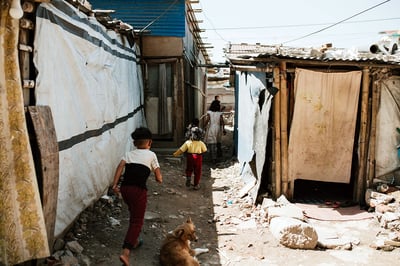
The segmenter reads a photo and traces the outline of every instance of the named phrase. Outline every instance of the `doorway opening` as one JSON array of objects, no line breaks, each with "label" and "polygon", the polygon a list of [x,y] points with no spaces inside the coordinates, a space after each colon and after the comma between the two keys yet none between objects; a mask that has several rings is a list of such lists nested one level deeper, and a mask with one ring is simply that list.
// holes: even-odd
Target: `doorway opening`
[{"label": "doorway opening", "polygon": [[297,203],[305,203],[335,205],[345,204],[347,205],[353,203],[353,184],[315,181],[296,179],[295,182],[295,188],[293,197],[293,201]]}]

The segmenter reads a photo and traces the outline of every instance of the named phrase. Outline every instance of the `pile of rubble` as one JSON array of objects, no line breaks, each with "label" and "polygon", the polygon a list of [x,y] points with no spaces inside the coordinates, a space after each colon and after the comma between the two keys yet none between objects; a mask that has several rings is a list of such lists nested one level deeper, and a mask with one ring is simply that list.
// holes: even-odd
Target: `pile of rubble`
[{"label": "pile of rubble", "polygon": [[[261,208],[265,211],[270,231],[275,238],[284,246],[295,249],[337,249],[350,250],[361,242],[358,238],[344,237],[333,238],[329,237],[325,238],[312,223],[309,223],[307,218],[301,208],[290,202],[282,195],[277,201],[268,198],[264,198]],[[373,248],[386,251],[391,251],[400,246],[400,191],[397,187],[379,186],[375,189],[368,189],[366,192],[366,202],[369,207],[368,211],[374,214],[382,229],[376,236],[376,241],[370,245]]]},{"label": "pile of rubble", "polygon": [[89,257],[83,254],[83,248],[80,244],[79,241],[86,232],[87,234],[87,225],[96,221],[107,220],[111,227],[119,226],[119,220],[113,217],[117,217],[121,214],[122,206],[122,202],[111,190],[109,193],[101,198],[83,212],[79,216],[68,233],[65,234],[64,238],[60,238],[56,239],[53,248],[53,253],[50,257],[46,258],[42,265],[53,266],[62,266],[66,265],[71,266],[77,265],[82,266],[87,266],[92,265]]},{"label": "pile of rubble", "polygon": [[337,249],[352,250],[353,245],[357,245],[361,242],[357,239],[346,237],[336,237],[338,238],[327,237],[323,234],[319,233],[316,227],[309,222],[302,209],[289,201],[283,195],[276,200],[276,202],[270,199],[266,198],[263,200],[262,207],[265,211],[268,218],[270,233],[284,246],[295,249]]},{"label": "pile of rubble", "polygon": [[366,192],[365,200],[369,207],[369,211],[374,211],[382,229],[379,233],[375,242],[372,246],[375,248],[387,251],[391,251],[397,247],[400,247],[400,190],[395,186],[390,186],[385,183],[377,185],[376,189],[368,189]]}]

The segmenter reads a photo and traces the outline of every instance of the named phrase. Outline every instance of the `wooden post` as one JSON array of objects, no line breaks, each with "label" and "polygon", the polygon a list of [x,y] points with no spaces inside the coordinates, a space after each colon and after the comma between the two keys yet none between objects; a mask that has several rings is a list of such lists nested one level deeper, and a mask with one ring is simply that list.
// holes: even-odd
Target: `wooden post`
[{"label": "wooden post", "polygon": [[295,75],[294,73],[290,73],[290,87],[288,93],[289,93],[289,97],[288,101],[289,105],[288,113],[289,111],[288,120],[288,133],[291,124],[294,112],[295,92],[294,94],[294,81]]},{"label": "wooden post", "polygon": [[375,157],[376,149],[376,136],[377,116],[379,105],[379,100],[382,82],[382,79],[378,79],[380,80],[374,81],[372,88],[372,99],[371,116],[370,139],[369,145],[368,170],[368,180],[367,178],[366,183],[367,188],[371,187],[373,183],[373,179],[375,175],[375,171],[376,161]]},{"label": "wooden post", "polygon": [[[202,91],[203,99],[202,103],[201,115],[199,117],[201,123],[204,120],[200,118],[207,112],[207,99],[208,93],[207,87],[208,85],[207,74],[205,74],[203,80],[203,84]],[[203,127],[204,129],[204,124]]]},{"label": "wooden post", "polygon": [[360,155],[360,159],[359,164],[358,175],[357,179],[355,183],[355,194],[354,196],[356,201],[360,202],[363,197],[362,193],[364,190],[365,182],[367,151],[367,132],[368,110],[369,86],[369,68],[363,68],[362,85],[361,102],[360,133],[359,147]]},{"label": "wooden post", "polygon": [[[275,142],[274,148],[275,166],[275,197],[277,198],[282,194],[281,187],[281,180],[282,182],[281,175],[281,131],[280,114],[281,110],[280,103],[280,91],[278,90],[274,97],[274,120],[275,138],[274,142]],[[279,89],[280,87],[280,67],[274,67],[273,74],[274,86]]]},{"label": "wooden post", "polygon": [[281,106],[280,110],[281,116],[281,154],[282,184],[282,190],[283,194],[289,198],[292,198],[293,186],[291,186],[289,190],[288,169],[288,110],[288,95],[287,82],[286,63],[282,62],[280,65],[280,97],[281,101],[280,102]]},{"label": "wooden post", "polygon": [[185,93],[184,88],[185,90],[184,75],[184,65],[185,63],[183,59],[179,59],[177,63],[177,76],[176,91],[175,89],[176,94],[174,96],[176,100],[175,111],[176,109],[175,115],[176,119],[175,124],[175,131],[174,133],[175,137],[174,141],[178,146],[178,142],[179,144],[183,138],[183,134],[184,115]]},{"label": "wooden post", "polygon": [[[31,71],[30,67],[31,63],[31,57],[32,49],[29,44],[33,41],[29,39],[30,32],[34,27],[32,21],[22,18],[20,21],[19,44],[19,49],[20,47],[19,54],[20,74],[22,80],[28,80],[32,77],[30,75]],[[23,87],[24,106],[28,106],[30,103],[30,87]]]}]

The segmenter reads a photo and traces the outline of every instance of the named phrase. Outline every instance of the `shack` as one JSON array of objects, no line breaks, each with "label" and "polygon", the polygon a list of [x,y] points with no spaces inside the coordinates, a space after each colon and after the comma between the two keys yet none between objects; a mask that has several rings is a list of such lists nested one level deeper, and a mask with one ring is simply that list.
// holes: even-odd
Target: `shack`
[{"label": "shack", "polygon": [[158,148],[175,148],[183,141],[185,128],[195,117],[199,118],[206,112],[207,90],[207,71],[206,66],[211,63],[208,53],[207,48],[211,47],[209,43],[204,43],[200,35],[204,31],[200,27],[201,22],[195,15],[203,11],[197,5],[200,1],[173,0],[117,1],[93,0],[91,2],[96,9],[112,9],[116,17],[133,25],[136,39],[141,51],[139,58],[143,70],[144,92],[144,108],[148,126],[154,134],[155,139],[153,147]]},{"label": "shack", "polygon": [[[255,44],[231,44],[226,53],[231,69],[231,83],[235,84],[237,100],[235,130],[238,158],[242,166],[242,176],[247,184],[247,188],[255,202],[267,194],[275,198],[283,194],[291,200],[295,200],[305,196],[319,200],[339,196],[363,204],[365,189],[373,187],[375,179],[390,178],[390,182],[399,184],[398,172],[399,164],[396,148],[400,140],[399,134],[396,129],[399,125],[400,57],[395,51],[363,51],[333,48],[329,44],[317,49],[313,48],[301,48]],[[338,195],[327,195],[335,191]]]},{"label": "shack", "polygon": [[[160,119],[154,116],[151,93],[144,94],[150,80],[142,78],[152,76],[148,65],[144,62],[142,48],[133,26],[119,19],[113,18],[114,11],[109,9],[96,9],[87,1],[38,0],[34,1],[6,0],[0,6],[0,128],[0,264],[11,265],[50,256],[55,238],[60,237],[68,230],[80,213],[106,193],[112,181],[115,168],[123,154],[133,146],[129,135],[137,126],[150,126],[157,135],[165,137],[169,140],[178,141],[179,134],[183,135],[184,115],[184,105],[194,106],[195,96],[185,93],[185,88],[198,91],[201,96],[206,77],[201,68],[196,68],[190,64],[199,60],[204,63],[207,57],[199,35],[189,34],[199,30],[197,22],[185,1],[180,1],[183,18],[183,34],[176,43],[180,44],[180,54],[173,59],[169,70],[164,66],[170,62],[170,55],[159,54],[154,72],[163,74],[153,87],[161,89],[153,94],[164,94],[163,104],[169,104],[167,93],[173,90],[178,103],[161,110],[157,109],[155,113],[168,116],[167,134],[155,127]],[[186,37],[193,53],[185,55],[191,60],[183,60],[183,41]],[[177,114],[181,119],[171,118],[171,114]]]}]

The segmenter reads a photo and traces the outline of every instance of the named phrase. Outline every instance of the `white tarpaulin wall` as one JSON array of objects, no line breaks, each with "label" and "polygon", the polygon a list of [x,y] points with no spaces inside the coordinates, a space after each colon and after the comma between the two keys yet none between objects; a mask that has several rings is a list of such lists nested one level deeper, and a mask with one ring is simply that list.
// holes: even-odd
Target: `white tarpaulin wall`
[{"label": "white tarpaulin wall", "polygon": [[400,135],[395,129],[400,126],[400,76],[393,76],[382,83],[380,100],[379,109],[377,117],[376,148],[376,168],[375,175],[378,177],[391,172],[400,166],[399,159],[397,155],[397,151],[396,146],[400,144]]},{"label": "white tarpaulin wall", "polygon": [[144,124],[141,73],[136,60],[135,46],[131,49],[127,41],[112,30],[107,30],[92,17],[87,17],[77,9],[62,1],[52,1],[52,4],[43,3],[38,7],[36,22],[34,62],[38,72],[36,90],[36,105],[47,105],[51,107],[60,151],[59,156],[59,189],[55,235],[62,233],[82,211],[102,195],[111,183],[115,169],[123,153],[130,148],[130,134],[136,127]]},{"label": "white tarpaulin wall", "polygon": [[[255,201],[261,181],[263,168],[265,160],[265,155],[268,133],[268,125],[270,109],[272,100],[272,95],[266,89],[266,74],[262,72],[237,72],[238,86],[238,113],[238,159],[242,167],[242,177],[250,189],[253,185],[253,189],[250,193]],[[249,164],[253,159],[256,154],[255,167],[257,172],[253,174]]]},{"label": "white tarpaulin wall", "polygon": [[296,68],[295,85],[295,102],[293,119],[290,131],[289,146],[289,180],[301,179],[327,182],[346,183],[350,182],[355,132],[361,77],[361,71],[356,71],[341,73],[325,73]]}]

